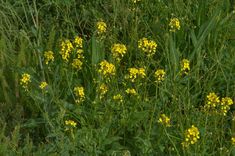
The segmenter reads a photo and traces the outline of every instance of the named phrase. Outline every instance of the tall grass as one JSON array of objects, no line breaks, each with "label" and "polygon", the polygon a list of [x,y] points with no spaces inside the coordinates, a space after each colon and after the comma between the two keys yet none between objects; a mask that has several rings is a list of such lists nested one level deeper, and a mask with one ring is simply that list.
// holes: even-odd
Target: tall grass
[{"label": "tall grass", "polygon": [[[235,136],[234,117],[234,105],[226,115],[204,111],[208,94],[213,91],[220,97],[231,97],[234,102],[235,46],[235,23],[234,2],[227,0],[147,0],[142,0],[136,4],[131,0],[110,0],[84,1],[66,0],[38,1],[32,0],[9,1],[0,0],[0,87],[0,125],[3,127],[0,132],[0,155],[126,155],[234,155],[234,146],[230,139]],[[84,59],[82,69],[76,70],[61,58],[61,42],[67,39],[72,41],[75,36],[80,36],[83,40]],[[151,57],[146,57],[138,47],[138,40],[145,37],[158,43],[156,54]],[[117,74],[108,81],[98,72],[99,64],[103,59],[115,64]],[[199,129],[200,137],[196,143],[191,145],[187,148],[183,148],[181,144],[185,138],[185,131],[193,125]],[[111,46],[116,43],[126,44],[127,52],[120,62],[115,61],[111,54]],[[138,79],[134,83],[125,78],[128,73],[128,68],[145,68],[147,77]],[[76,96],[73,89],[77,86],[85,87],[85,101],[76,105]],[[31,75],[31,81],[27,92],[20,84],[23,72]],[[179,19],[181,27],[177,32],[170,32],[169,20],[175,17]],[[165,70],[166,74],[164,82],[155,83],[154,72],[160,68]],[[181,74],[181,61],[184,57],[190,61],[190,70],[186,76]],[[101,36],[97,34],[96,22],[103,21],[107,24],[107,31]],[[170,128],[161,124],[157,121],[164,112],[170,119]],[[54,51],[54,61],[46,65],[44,51]],[[108,92],[101,98],[98,89],[103,82],[108,86]],[[126,88],[135,88],[138,94],[137,96],[131,96],[126,93]],[[76,128],[66,127],[65,120],[74,120],[77,124]],[[48,85],[45,92],[38,87],[42,81],[46,81]],[[112,98],[118,94],[123,97],[123,102]]]}]

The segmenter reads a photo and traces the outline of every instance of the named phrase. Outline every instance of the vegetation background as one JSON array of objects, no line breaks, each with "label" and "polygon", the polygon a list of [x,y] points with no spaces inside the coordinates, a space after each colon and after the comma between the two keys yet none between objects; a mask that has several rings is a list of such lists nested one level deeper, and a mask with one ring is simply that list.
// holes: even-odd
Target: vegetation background
[{"label": "vegetation background", "polygon": [[[234,146],[230,139],[235,135],[234,106],[232,106],[226,116],[204,112],[201,108],[205,105],[207,96],[210,92],[214,92],[221,97],[231,97],[234,102],[235,96],[235,5],[234,0],[142,0],[136,3],[131,0],[39,0],[0,0],[0,124],[1,128],[0,133],[0,155],[124,155],[235,155]],[[109,48],[115,43],[124,43],[127,47],[127,53],[119,64],[115,64],[118,74],[108,83],[109,89],[107,95],[102,99],[98,98],[97,87],[100,81],[97,71],[99,62],[105,59],[112,61]],[[77,71],[65,65],[59,53],[61,40],[72,39],[77,35],[83,38],[84,61],[83,68]],[[138,50],[137,41],[142,37],[146,37],[155,41],[158,45],[156,53],[151,59],[147,58]],[[145,67],[148,77],[144,80],[139,80],[134,85],[123,78],[130,67]],[[196,143],[185,149],[181,144],[184,140],[185,131],[193,125],[199,129],[200,137]],[[77,84],[85,88],[85,101],[81,104],[75,104],[74,100],[73,89]],[[158,67],[166,70],[166,79],[160,84],[155,84],[153,74]],[[31,77],[30,91],[25,91],[20,84],[21,73],[29,73]],[[187,76],[180,76],[180,61],[184,58],[189,59],[191,68]],[[96,23],[102,20],[107,24],[107,31],[101,39],[97,36]],[[55,61],[48,67],[44,62],[44,51],[52,50],[55,54]],[[170,19],[175,17],[179,19],[181,27],[179,31],[170,32],[169,23]],[[171,119],[171,126],[167,127],[157,122],[162,113],[166,114]],[[138,94],[138,98],[125,95],[126,86],[134,86]],[[65,120],[75,120],[77,127],[66,130]],[[48,81],[48,90],[46,94],[38,87],[41,81]],[[122,94],[123,102],[113,100],[113,95]]]}]

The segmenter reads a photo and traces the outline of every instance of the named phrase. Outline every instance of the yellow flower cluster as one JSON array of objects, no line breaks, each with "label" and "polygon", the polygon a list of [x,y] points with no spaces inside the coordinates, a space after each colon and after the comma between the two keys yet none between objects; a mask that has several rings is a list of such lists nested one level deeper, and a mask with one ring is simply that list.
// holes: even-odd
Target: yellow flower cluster
[{"label": "yellow flower cluster", "polygon": [[207,94],[207,98],[205,106],[204,104],[204,109],[209,112],[209,111],[222,114],[225,116],[229,110],[231,105],[233,105],[233,100],[229,97],[225,97],[220,100],[219,96],[217,96],[213,91],[211,94],[210,92],[208,96]]},{"label": "yellow flower cluster", "polygon": [[105,22],[101,21],[97,22],[96,25],[97,33],[100,35],[105,33],[107,29],[107,26]]},{"label": "yellow flower cluster", "polygon": [[68,59],[70,58],[70,54],[71,54],[74,48],[73,45],[70,40],[66,39],[68,40],[62,41],[62,42],[60,46],[61,46],[61,50],[60,53],[62,57],[63,60],[67,62],[70,61]]},{"label": "yellow flower cluster", "polygon": [[233,105],[233,100],[229,97],[224,97],[226,98],[222,98],[221,101],[221,113],[225,116],[229,110],[231,105]]},{"label": "yellow flower cluster", "polygon": [[143,52],[147,54],[148,58],[149,57],[155,54],[157,46],[156,42],[152,40],[148,40],[148,39],[144,37],[145,38],[140,39],[138,42],[138,48],[142,50]]},{"label": "yellow flower cluster", "polygon": [[[83,62],[83,57],[84,59],[83,52],[83,39],[81,37],[77,36],[76,36],[72,42],[69,40],[62,41],[61,46],[60,54],[61,54],[63,60],[68,63],[71,56],[75,56],[76,57],[72,58],[72,62],[71,64],[74,69],[80,70],[82,68]],[[76,54],[74,55],[70,55],[74,53]]]},{"label": "yellow flower cluster", "polygon": [[123,102],[123,96],[120,94],[115,95],[113,96],[113,100],[120,102]]},{"label": "yellow flower cluster", "polygon": [[181,74],[183,75],[187,75],[190,70],[190,61],[187,59],[183,59],[181,62]]},{"label": "yellow flower cluster", "polygon": [[169,117],[164,114],[161,114],[159,120],[158,118],[158,123],[159,123],[167,127],[170,127],[171,126],[170,119]]},{"label": "yellow flower cluster", "polygon": [[125,90],[126,93],[130,95],[137,95],[137,93],[135,89],[133,88],[129,88]]},{"label": "yellow flower cluster", "polygon": [[22,73],[22,78],[20,80],[20,84],[27,92],[28,88],[28,84],[31,82],[31,78],[29,74],[25,73],[23,75]]},{"label": "yellow flower cluster", "polygon": [[169,23],[170,29],[171,32],[175,32],[176,30],[180,30],[180,26],[181,28],[180,23],[180,22],[178,18],[171,18]]},{"label": "yellow flower cluster", "polygon": [[76,48],[82,49],[83,47],[83,39],[81,37],[77,36],[76,36],[74,40],[75,49]]},{"label": "yellow flower cluster", "polygon": [[84,57],[83,54],[83,48],[82,50],[83,46],[83,39],[81,37],[77,36],[76,36],[74,40],[74,45],[76,48],[76,58],[73,59],[72,64],[73,68],[78,69],[76,70],[80,70],[82,69],[83,61],[82,61]]},{"label": "yellow flower cluster", "polygon": [[72,120],[66,120],[65,123],[66,126],[69,126],[75,128],[77,125],[77,123]]},{"label": "yellow flower cluster", "polygon": [[47,64],[51,61],[52,63],[54,60],[54,53],[51,51],[46,51],[45,53],[44,51],[45,64]]},{"label": "yellow flower cluster", "polygon": [[205,106],[206,106],[206,108],[210,109],[211,108],[215,108],[220,102],[219,98],[213,91],[211,94],[210,92],[208,96],[207,94],[207,102]]},{"label": "yellow flower cluster", "polygon": [[128,69],[129,73],[129,74],[126,78],[131,80],[131,82],[134,82],[137,77],[137,76],[141,78],[142,78],[146,77],[145,70],[144,68],[138,68],[140,69],[134,68],[130,68]]},{"label": "yellow flower cluster", "polygon": [[114,59],[115,59],[119,62],[123,57],[125,53],[126,55],[127,50],[126,46],[123,44],[114,44],[111,49],[112,54]]},{"label": "yellow flower cluster", "polygon": [[80,70],[82,68],[83,62],[79,59],[73,59],[73,60],[72,64],[73,68]]},{"label": "yellow flower cluster", "polygon": [[99,70],[97,71],[104,76],[106,78],[110,78],[110,76],[114,76],[116,71],[116,70],[115,66],[111,63],[110,63],[105,60],[103,61],[99,64],[100,66]]},{"label": "yellow flower cluster", "polygon": [[156,82],[162,82],[165,78],[165,74],[166,74],[164,70],[163,69],[160,69],[156,70],[156,71],[154,75],[156,80]]},{"label": "yellow flower cluster", "polygon": [[40,83],[39,87],[43,90],[48,86],[47,82],[44,81]]},{"label": "yellow flower cluster", "polygon": [[191,144],[195,144],[198,140],[200,137],[199,135],[200,133],[198,129],[198,128],[193,125],[192,124],[191,128],[187,129],[185,132],[185,139],[182,143],[183,148],[184,147],[187,147]]},{"label": "yellow flower cluster", "polygon": [[108,86],[106,84],[102,83],[99,87],[98,91],[100,95],[100,98],[101,100],[108,91]]},{"label": "yellow flower cluster", "polygon": [[232,137],[231,139],[232,145],[235,145],[235,137]]},{"label": "yellow flower cluster", "polygon": [[85,96],[84,89],[83,87],[75,87],[74,89],[74,93],[77,99],[74,101],[78,104],[84,101],[85,100]]}]

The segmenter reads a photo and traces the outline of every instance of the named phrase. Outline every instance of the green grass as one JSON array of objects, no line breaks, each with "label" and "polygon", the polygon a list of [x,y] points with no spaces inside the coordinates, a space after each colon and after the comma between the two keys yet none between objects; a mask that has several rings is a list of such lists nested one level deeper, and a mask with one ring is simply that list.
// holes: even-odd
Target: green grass
[{"label": "green grass", "polygon": [[[234,108],[233,104],[225,116],[207,111],[203,111],[207,96],[210,92],[214,92],[220,97],[230,97],[234,102],[235,98],[235,34],[235,2],[230,0],[142,0],[135,5],[131,0],[102,0],[90,1],[82,0],[78,1],[74,0],[31,1],[29,0],[9,1],[0,0],[0,124],[1,128],[0,133],[0,155],[126,155],[161,155],[235,155],[235,150],[230,138],[235,137]],[[83,39],[84,56],[82,70],[73,69],[71,63],[65,63],[60,54],[61,49],[60,45],[63,40],[68,39],[72,41],[77,35]],[[156,42],[158,46],[155,54],[149,58],[138,48],[138,42],[143,36]],[[98,71],[100,62],[104,59],[114,64],[116,68],[116,74],[108,81],[102,77]],[[200,137],[197,142],[184,149],[181,144],[185,138],[185,131],[193,125],[199,129]],[[126,44],[127,52],[119,63],[114,60],[111,53],[111,46],[116,43]],[[130,67],[145,68],[146,77],[142,79],[137,79],[134,83],[125,78]],[[77,86],[84,86],[85,100],[79,104],[74,103],[77,98],[73,90]],[[181,61],[184,57],[190,61],[190,70],[188,75],[180,75]],[[154,73],[159,68],[164,69],[166,73],[165,80],[159,84],[155,82]],[[181,27],[177,32],[170,32],[169,21],[175,17],[179,19]],[[32,77],[26,92],[20,83],[23,73],[28,73]],[[96,23],[102,20],[107,24],[107,31],[100,37],[97,33]],[[171,119],[171,127],[167,127],[157,122],[162,113],[166,114]],[[44,52],[50,50],[54,52],[54,61],[46,65],[45,61]],[[104,82],[108,87],[108,91],[101,100],[98,88]],[[72,120],[77,123],[77,127],[66,130],[65,120]],[[124,91],[128,88],[135,88],[138,94],[137,96],[130,96]],[[40,89],[39,83],[45,81],[49,84],[45,92]],[[119,94],[123,95],[123,102],[114,101],[113,96]]]}]

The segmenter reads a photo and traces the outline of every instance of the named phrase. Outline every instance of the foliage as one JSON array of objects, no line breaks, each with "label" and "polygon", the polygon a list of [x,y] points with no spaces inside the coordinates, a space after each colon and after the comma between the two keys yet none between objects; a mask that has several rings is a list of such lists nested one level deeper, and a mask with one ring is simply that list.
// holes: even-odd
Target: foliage
[{"label": "foliage", "polygon": [[234,90],[235,56],[235,5],[233,1],[225,0],[137,0],[98,0],[94,1],[78,0],[44,0],[40,1],[32,0],[6,1],[0,0],[0,7],[0,108],[0,124],[2,128],[0,132],[0,155],[126,155],[235,155],[234,146],[235,128],[233,103],[235,98]]}]

